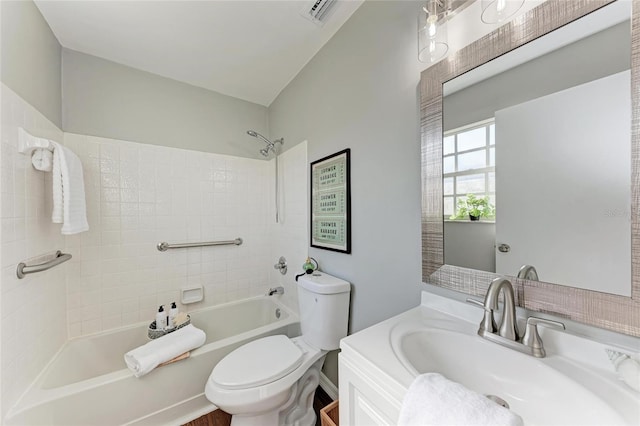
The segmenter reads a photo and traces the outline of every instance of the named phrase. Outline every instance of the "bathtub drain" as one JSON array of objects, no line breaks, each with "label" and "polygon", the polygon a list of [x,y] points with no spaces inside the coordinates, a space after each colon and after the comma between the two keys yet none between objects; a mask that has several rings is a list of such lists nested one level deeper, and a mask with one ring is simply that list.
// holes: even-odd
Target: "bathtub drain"
[{"label": "bathtub drain", "polygon": [[275,313],[276,318],[279,319],[281,315],[281,311],[280,308],[276,308]]}]

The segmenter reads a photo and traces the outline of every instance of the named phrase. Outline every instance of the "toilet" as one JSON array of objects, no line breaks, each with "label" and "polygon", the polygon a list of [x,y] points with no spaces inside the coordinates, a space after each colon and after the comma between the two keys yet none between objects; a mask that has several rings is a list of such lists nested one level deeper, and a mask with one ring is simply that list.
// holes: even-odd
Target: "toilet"
[{"label": "toilet", "polygon": [[221,360],[214,368],[206,384],[205,393],[207,399],[224,411],[232,415],[231,426],[260,425],[314,425],[316,418],[313,408],[314,393],[319,383],[320,373],[327,352],[339,348],[340,339],[347,335],[350,292],[350,283],[322,272],[317,271],[298,278],[298,296],[302,336],[290,338],[285,335],[274,335],[255,340],[236,349]]}]

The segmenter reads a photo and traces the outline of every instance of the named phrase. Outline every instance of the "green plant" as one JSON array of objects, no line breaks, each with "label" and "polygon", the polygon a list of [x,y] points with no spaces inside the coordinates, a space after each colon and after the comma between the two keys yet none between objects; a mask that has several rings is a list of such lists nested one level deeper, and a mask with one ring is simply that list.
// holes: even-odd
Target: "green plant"
[{"label": "green plant", "polygon": [[456,220],[467,219],[469,216],[491,218],[495,217],[495,206],[489,202],[489,197],[487,196],[479,198],[472,194],[468,194],[465,199],[459,199],[457,203],[457,208],[455,214],[450,217],[451,220]]}]

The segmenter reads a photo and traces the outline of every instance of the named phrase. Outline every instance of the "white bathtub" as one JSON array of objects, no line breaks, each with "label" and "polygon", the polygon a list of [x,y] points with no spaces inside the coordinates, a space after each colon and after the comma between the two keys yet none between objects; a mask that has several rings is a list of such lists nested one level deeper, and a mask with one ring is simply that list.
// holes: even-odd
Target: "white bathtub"
[{"label": "white bathtub", "polygon": [[266,335],[286,334],[292,337],[299,334],[298,317],[273,298],[264,296],[190,312],[192,324],[205,331],[207,338],[205,345],[191,352],[190,358],[159,368],[140,378],[135,378],[126,367],[123,358],[124,353],[147,342],[147,323],[71,340],[65,344],[26,393],[9,413],[6,420],[6,425],[109,425],[175,425],[189,421],[216,408],[204,396],[205,383],[217,362],[232,350],[247,342]]}]

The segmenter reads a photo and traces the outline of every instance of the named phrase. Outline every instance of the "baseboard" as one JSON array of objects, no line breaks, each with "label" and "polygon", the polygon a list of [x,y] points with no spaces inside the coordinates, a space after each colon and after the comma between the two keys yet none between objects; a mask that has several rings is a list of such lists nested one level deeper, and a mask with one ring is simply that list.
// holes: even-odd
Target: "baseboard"
[{"label": "baseboard", "polygon": [[320,376],[319,385],[327,394],[331,399],[335,401],[338,397],[338,389],[336,385],[332,383],[325,374],[321,371]]}]

